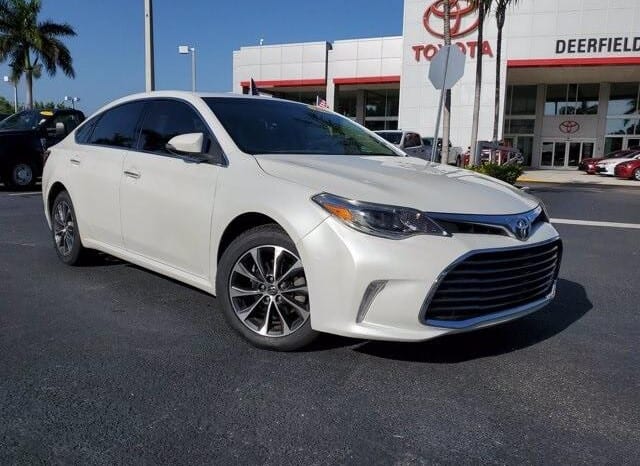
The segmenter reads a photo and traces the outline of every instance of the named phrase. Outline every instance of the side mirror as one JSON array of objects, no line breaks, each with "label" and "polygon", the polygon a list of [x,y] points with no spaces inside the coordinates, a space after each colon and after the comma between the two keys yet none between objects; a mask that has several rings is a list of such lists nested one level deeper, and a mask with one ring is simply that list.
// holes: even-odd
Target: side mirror
[{"label": "side mirror", "polygon": [[204,135],[203,133],[189,133],[175,136],[166,144],[166,149],[170,152],[182,155],[200,155],[203,153]]},{"label": "side mirror", "polygon": [[57,122],[55,126],[55,134],[57,137],[61,137],[66,135],[66,129],[64,123],[60,122]]}]

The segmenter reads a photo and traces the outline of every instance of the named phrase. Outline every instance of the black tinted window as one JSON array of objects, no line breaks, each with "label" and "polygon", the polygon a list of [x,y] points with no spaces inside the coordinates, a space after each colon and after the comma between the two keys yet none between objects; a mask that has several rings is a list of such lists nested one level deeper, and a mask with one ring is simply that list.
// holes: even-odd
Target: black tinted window
[{"label": "black tinted window", "polygon": [[274,99],[216,97],[204,99],[241,150],[251,154],[317,154],[340,155],[381,155],[396,156],[397,154],[369,133],[350,120],[334,113],[315,107]]},{"label": "black tinted window", "polygon": [[96,124],[100,118],[100,116],[97,116],[88,121],[77,130],[75,134],[75,141],[80,144],[85,144],[89,142],[94,128]]},{"label": "black tinted window", "polygon": [[165,154],[169,153],[166,149],[167,142],[177,135],[193,133],[204,133],[206,137],[209,133],[205,124],[199,115],[195,110],[185,103],[177,101],[156,101],[151,104],[142,126],[139,148],[141,150]]},{"label": "black tinted window", "polygon": [[134,147],[136,137],[136,127],[144,102],[133,102],[105,111],[97,124],[90,139],[91,144],[105,145],[128,148]]}]

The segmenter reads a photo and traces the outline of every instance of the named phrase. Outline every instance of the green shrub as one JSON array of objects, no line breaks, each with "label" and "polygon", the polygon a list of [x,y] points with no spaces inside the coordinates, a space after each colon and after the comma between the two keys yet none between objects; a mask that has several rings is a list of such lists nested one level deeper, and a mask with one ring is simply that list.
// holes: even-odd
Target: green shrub
[{"label": "green shrub", "polygon": [[512,185],[514,185],[519,177],[523,174],[524,170],[520,166],[512,164],[500,165],[493,163],[488,163],[482,165],[471,167],[470,170],[496,178]]}]

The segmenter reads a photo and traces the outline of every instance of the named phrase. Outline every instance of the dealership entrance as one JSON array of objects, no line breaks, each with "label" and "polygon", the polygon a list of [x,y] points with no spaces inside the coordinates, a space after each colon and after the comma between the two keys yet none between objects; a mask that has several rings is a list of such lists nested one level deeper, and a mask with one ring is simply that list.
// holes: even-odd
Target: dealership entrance
[{"label": "dealership entrance", "polygon": [[594,157],[595,139],[568,140],[562,140],[555,138],[543,139],[541,145],[541,159],[540,168],[570,168],[577,167],[582,159]]}]

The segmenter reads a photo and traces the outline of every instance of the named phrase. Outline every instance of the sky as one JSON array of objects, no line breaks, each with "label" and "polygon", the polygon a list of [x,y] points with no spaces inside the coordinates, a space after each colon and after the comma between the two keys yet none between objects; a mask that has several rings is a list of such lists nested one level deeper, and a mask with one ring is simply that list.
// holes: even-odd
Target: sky
[{"label": "sky", "polygon": [[[402,34],[403,0],[276,0],[271,2],[252,0],[154,0],[156,89],[191,89],[190,57],[177,54],[177,45],[193,45],[197,50],[198,90],[227,92],[232,90],[232,52],[242,46],[257,45],[261,37],[268,44],[389,36]],[[118,97],[144,90],[144,0],[43,0],[42,18],[68,23],[76,29],[77,37],[65,40],[74,58],[75,79],[69,79],[60,71],[53,77],[45,76],[34,82],[35,100],[61,102],[66,95],[80,97],[79,108],[89,114]],[[13,103],[13,89],[6,84],[0,94]],[[22,83],[19,87],[19,102],[25,102],[25,91]],[[1,76],[9,74],[7,63],[0,63]]]}]

